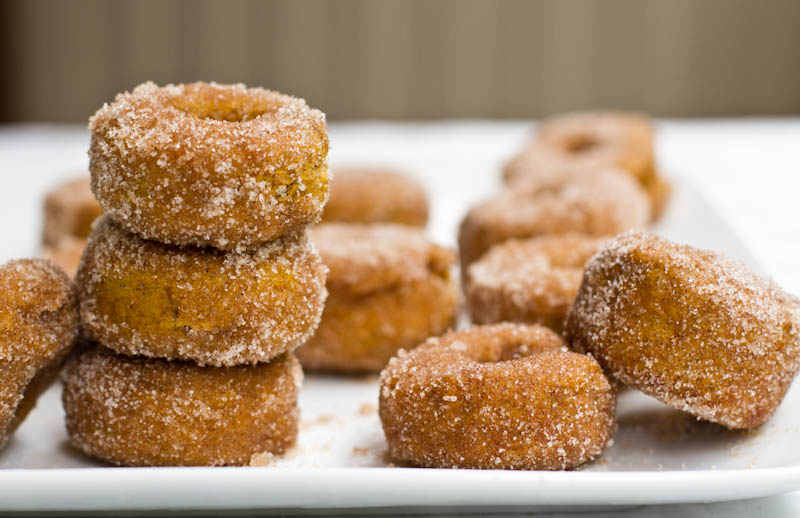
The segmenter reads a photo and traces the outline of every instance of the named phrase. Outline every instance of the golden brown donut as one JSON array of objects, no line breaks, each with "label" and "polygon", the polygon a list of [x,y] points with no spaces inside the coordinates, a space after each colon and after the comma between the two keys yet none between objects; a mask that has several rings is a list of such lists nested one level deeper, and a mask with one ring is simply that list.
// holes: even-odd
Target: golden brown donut
[{"label": "golden brown donut", "polygon": [[739,263],[731,261],[716,253],[676,244],[659,237],[644,233],[628,233],[609,241],[588,263],[579,293],[568,314],[565,332],[575,350],[590,352],[608,372],[624,383],[692,415],[733,428],[753,428],[765,422],[778,406],[800,366],[800,301],[784,292],[770,280],[758,277]]},{"label": "golden brown donut", "polygon": [[430,336],[439,335],[452,326],[460,306],[459,289],[451,274],[455,259],[451,252],[430,242],[421,229],[393,224],[375,224],[369,225],[330,223],[321,225],[311,231],[311,238],[318,248],[324,262],[330,270],[327,279],[328,298],[319,327],[313,337],[295,353],[305,368],[345,372],[378,372],[400,348],[411,348]]},{"label": "golden brown donut", "polygon": [[493,247],[478,260],[471,264],[468,270],[465,291],[471,320],[478,325],[505,321],[542,324],[559,333],[562,331],[567,311],[574,300],[581,282],[584,264],[599,248],[604,240],[576,234],[566,234],[540,237],[527,240],[510,240]]},{"label": "golden brown donut", "polygon": [[611,111],[590,111],[563,114],[544,121],[538,130],[538,140],[544,144],[566,153],[583,164],[597,168],[616,166],[626,170],[641,181],[654,174],[654,141],[653,128],[650,119],[642,114]]},{"label": "golden brown donut", "polygon": [[4,446],[12,434],[35,405],[38,397],[57,376],[64,358],[76,340],[79,324],[76,293],[69,278],[55,265],[49,261],[39,259],[10,261],[0,266],[0,291],[3,295],[0,301],[0,449]]},{"label": "golden brown donut", "polygon": [[259,88],[201,83],[160,87],[148,81],[130,92],[118,95],[113,103],[105,105],[90,118],[91,144],[89,155],[93,191],[105,211],[127,229],[146,238],[173,244],[210,245],[227,251],[254,247],[318,220],[328,194],[327,158],[328,144],[324,114],[307,106],[302,100]]},{"label": "golden brown donut", "polygon": [[389,362],[380,377],[379,413],[392,458],[423,467],[450,468],[560,470],[575,467],[600,455],[610,442],[614,427],[615,394],[597,362],[591,357],[567,351],[561,338],[546,327],[504,323],[449,333],[439,338],[432,338],[409,352],[403,351]]},{"label": "golden brown donut", "polygon": [[619,112],[572,112],[552,118],[543,123],[536,140],[521,151],[504,166],[503,178],[510,186],[524,177],[550,177],[569,172],[617,168],[629,172],[642,186],[650,198],[653,211],[652,219],[657,219],[663,211],[670,193],[669,183],[656,173],[654,157],[654,143],[652,123],[647,117],[638,114]]},{"label": "golden brown donut", "polygon": [[88,177],[84,178],[76,178],[58,185],[45,196],[43,207],[43,243],[46,247],[58,245],[61,240],[67,238],[86,239],[90,232],[92,222],[101,215],[102,209],[92,194]]},{"label": "golden brown donut", "polygon": [[397,171],[381,169],[342,169],[336,171],[331,184],[330,198],[321,217],[324,222],[374,223],[385,222],[425,227],[428,220],[428,197],[423,187],[410,176]]},{"label": "golden brown donut", "polygon": [[557,180],[542,182],[538,181],[517,183],[514,188],[472,208],[462,222],[459,231],[459,248],[461,259],[462,271],[466,271],[466,267],[495,245],[512,238],[528,238],[551,234],[578,233],[594,236],[614,235],[625,230],[644,227],[649,221],[651,208],[648,198],[639,185],[627,175],[616,170],[599,170],[566,175]]},{"label": "golden brown donut", "polygon": [[264,453],[281,454],[295,443],[298,430],[297,398],[303,375],[299,363],[291,353],[280,356],[268,363],[231,367],[204,367],[188,362],[119,355],[95,344],[70,359],[64,373],[63,403],[66,414],[66,427],[72,443],[86,454],[113,464],[128,466],[203,466],[246,465],[254,455]]},{"label": "golden brown donut", "polygon": [[105,214],[95,225],[76,278],[81,300],[81,318],[90,337],[120,353],[189,360],[202,364],[225,366],[268,361],[301,345],[312,335],[320,319],[325,299],[325,268],[318,254],[303,232],[293,232],[252,251],[227,253],[211,248],[181,247],[144,240],[127,231]]}]

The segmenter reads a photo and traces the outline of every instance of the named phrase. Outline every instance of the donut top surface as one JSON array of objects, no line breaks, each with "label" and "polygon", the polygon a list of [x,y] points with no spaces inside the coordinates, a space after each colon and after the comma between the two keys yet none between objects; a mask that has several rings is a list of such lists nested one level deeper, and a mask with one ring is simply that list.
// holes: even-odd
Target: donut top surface
[{"label": "donut top surface", "polygon": [[[293,169],[304,167],[309,162],[321,163],[327,151],[324,114],[307,106],[304,100],[261,88],[247,88],[243,84],[227,85],[200,82],[188,84],[159,86],[150,81],[136,87],[133,91],[118,94],[113,102],[102,107],[90,119],[89,128],[92,133],[104,136],[108,144],[92,151],[102,153],[115,142],[125,156],[125,147],[139,154],[160,154],[171,144],[175,144],[174,153],[180,155],[182,147],[185,153],[209,148],[223,155],[230,149],[243,150],[250,157],[264,156],[258,163],[261,169],[252,173],[259,174],[278,168]],[[234,167],[223,160],[216,168]],[[187,153],[184,159],[191,160]]]},{"label": "donut top surface", "polygon": [[539,141],[559,149],[585,164],[606,165],[616,165],[630,171],[637,177],[644,177],[653,170],[653,128],[649,118],[641,114],[611,111],[595,111],[567,113],[544,121],[539,129],[538,136]]},{"label": "donut top surface", "polygon": [[313,228],[310,233],[312,242],[316,245],[324,262],[329,269],[327,284],[329,290],[336,290],[357,295],[388,288],[402,283],[425,279],[432,274],[447,278],[455,262],[455,255],[447,249],[432,243],[418,227],[385,223],[368,224],[327,223]]}]

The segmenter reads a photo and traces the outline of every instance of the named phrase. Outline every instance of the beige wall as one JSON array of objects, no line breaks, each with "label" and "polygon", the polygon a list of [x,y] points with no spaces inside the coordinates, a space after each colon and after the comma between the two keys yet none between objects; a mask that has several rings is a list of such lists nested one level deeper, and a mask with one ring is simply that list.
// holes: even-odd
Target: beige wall
[{"label": "beige wall", "polygon": [[0,120],[82,121],[104,101],[148,78],[161,83],[201,79],[261,85],[304,97],[334,118],[532,117],[566,109],[599,106],[644,109],[661,116],[699,116],[800,113],[800,0],[545,0],[541,1],[415,0],[178,1],[22,0],[0,3],[0,40],[6,55],[1,65]]}]

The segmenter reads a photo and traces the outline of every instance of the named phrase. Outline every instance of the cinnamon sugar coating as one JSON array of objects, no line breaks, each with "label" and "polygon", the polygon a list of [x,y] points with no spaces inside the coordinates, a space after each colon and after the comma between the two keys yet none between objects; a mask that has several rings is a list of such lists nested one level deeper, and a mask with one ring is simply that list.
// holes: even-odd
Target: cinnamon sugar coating
[{"label": "cinnamon sugar coating", "polygon": [[314,336],[295,353],[305,368],[345,372],[378,372],[400,348],[411,348],[430,336],[439,335],[452,326],[460,306],[459,290],[451,272],[456,259],[451,252],[430,242],[421,230],[413,227],[393,224],[375,224],[369,225],[331,223],[320,225],[311,231],[311,238],[319,249],[323,261],[330,269],[327,280],[329,295],[319,327]]},{"label": "cinnamon sugar coating", "polygon": [[181,247],[144,240],[126,231],[108,216],[103,216],[95,225],[76,277],[81,299],[81,318],[90,337],[120,353],[189,360],[202,364],[225,366],[268,361],[299,346],[310,337],[318,325],[327,292],[324,285],[326,270],[316,250],[303,232],[293,232],[249,252],[223,252],[213,248]]},{"label": "cinnamon sugar coating", "polygon": [[429,205],[427,194],[422,186],[410,176],[396,171],[384,169],[343,169],[337,170],[331,185],[330,198],[323,212],[322,220],[326,222],[374,223],[385,222],[425,227],[428,221]]},{"label": "cinnamon sugar coating", "polygon": [[555,235],[523,240],[510,240],[496,246],[469,267],[465,292],[471,319],[476,325],[505,321],[542,324],[559,333],[562,331],[567,311],[574,300],[581,282],[584,264],[599,248],[604,240],[576,234]]},{"label": "cinnamon sugar coating", "polygon": [[318,220],[328,196],[327,154],[328,141],[324,114],[307,106],[302,100],[263,89],[212,83],[158,86],[148,81],[128,93],[119,94],[113,103],[104,105],[90,120],[91,144],[89,152],[93,191],[105,211],[127,229],[146,238],[173,244],[207,245],[226,250],[241,250],[254,247]]},{"label": "cinnamon sugar coating", "polygon": [[462,270],[495,245],[512,238],[522,239],[551,234],[578,233],[594,236],[609,236],[630,229],[642,228],[649,222],[651,208],[648,198],[639,185],[627,175],[616,170],[599,170],[590,172],[586,171],[545,179],[537,178],[516,183],[514,189],[503,192],[495,197],[470,209],[459,228],[459,248]]},{"label": "cinnamon sugar coating", "polygon": [[753,428],[765,422],[778,406],[800,366],[800,301],[784,292],[770,280],[758,277],[740,263],[731,261],[716,253],[677,244],[647,233],[628,233],[609,241],[588,263],[579,293],[568,314],[565,332],[575,350],[590,352],[608,372],[624,383],[692,415],[733,428]]},{"label": "cinnamon sugar coating", "polygon": [[266,453],[281,454],[295,443],[298,430],[297,398],[302,378],[302,369],[292,354],[285,354],[268,363],[222,368],[204,367],[188,362],[119,355],[100,346],[93,345],[70,359],[63,375],[64,386],[63,397],[67,430],[73,444],[88,455],[113,464],[128,466],[202,466],[247,465],[252,457]]},{"label": "cinnamon sugar coating", "polygon": [[90,190],[90,182],[88,176],[84,178],[77,178],[63,183],[57,186],[46,195],[43,205],[43,245],[48,246],[56,246],[64,239],[86,239],[90,232],[92,222],[101,215],[102,209]]},{"label": "cinnamon sugar coating", "polygon": [[0,266],[0,293],[4,294],[0,300],[0,449],[4,446],[8,439],[35,405],[38,397],[57,376],[63,360],[77,338],[79,326],[77,299],[74,288],[68,277],[52,262],[39,259],[10,261]]},{"label": "cinnamon sugar coating", "polygon": [[449,333],[439,338],[432,338],[409,352],[401,351],[380,374],[379,413],[392,458],[423,467],[497,469],[557,470],[573,468],[600,455],[610,442],[614,427],[615,394],[597,362],[590,357],[567,351],[561,338],[546,327],[504,323]]}]

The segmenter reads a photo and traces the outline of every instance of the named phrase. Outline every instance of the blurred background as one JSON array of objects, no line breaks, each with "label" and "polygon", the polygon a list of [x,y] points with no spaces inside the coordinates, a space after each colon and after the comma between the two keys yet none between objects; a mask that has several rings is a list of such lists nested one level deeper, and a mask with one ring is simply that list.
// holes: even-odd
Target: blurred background
[{"label": "blurred background", "polygon": [[788,115],[800,113],[800,0],[649,0],[499,0],[338,0],[208,1],[0,0],[0,122],[36,121],[83,122],[101,103],[147,79],[160,83],[209,80],[264,86],[300,96],[335,120],[372,118],[429,119],[448,117],[531,118],[566,110],[605,106],[649,111],[654,116],[681,117]]}]

